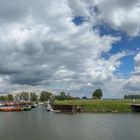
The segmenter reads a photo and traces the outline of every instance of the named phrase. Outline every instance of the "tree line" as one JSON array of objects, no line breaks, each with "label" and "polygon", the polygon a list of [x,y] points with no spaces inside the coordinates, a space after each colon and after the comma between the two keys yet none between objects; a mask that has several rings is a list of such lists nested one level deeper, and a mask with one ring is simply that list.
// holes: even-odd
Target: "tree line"
[{"label": "tree line", "polygon": [[[48,91],[43,91],[39,94],[41,95],[39,96],[34,92],[25,92],[17,93],[14,97],[12,94],[2,95],[0,97],[0,101],[17,101],[22,100],[27,101],[31,100],[29,101],[48,101],[46,100],[50,99],[52,103],[55,100],[70,100],[81,99],[78,97],[74,97],[69,94],[71,93],[65,93],[64,91],[59,93],[59,95],[52,95],[54,94]],[[101,99],[103,95],[103,94],[101,89],[99,89],[95,90],[92,94],[92,98],[95,99]],[[87,99],[87,97],[85,96],[83,96],[83,99]]]},{"label": "tree line", "polygon": [[140,99],[140,95],[124,95],[124,99]]},{"label": "tree line", "polygon": [[0,97],[0,101],[17,101],[19,100],[30,101],[28,100],[33,101],[47,101],[48,99],[52,100],[52,101],[56,99],[57,100],[70,100],[77,99],[76,97],[72,97],[69,93],[62,92],[61,91],[59,95],[52,95],[54,94],[48,91],[43,91],[39,94],[41,95],[39,96],[34,92],[28,93],[30,92],[25,92],[17,93],[14,97],[12,94],[2,95]]}]

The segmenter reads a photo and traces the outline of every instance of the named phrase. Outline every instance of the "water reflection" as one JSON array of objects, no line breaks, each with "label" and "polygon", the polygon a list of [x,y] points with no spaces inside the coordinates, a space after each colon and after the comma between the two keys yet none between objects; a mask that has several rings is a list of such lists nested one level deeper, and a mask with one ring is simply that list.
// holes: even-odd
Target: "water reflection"
[{"label": "water reflection", "polygon": [[24,139],[31,140],[47,140],[45,139],[52,140],[139,140],[140,136],[139,129],[140,131],[140,124],[139,117],[140,119],[140,114],[127,113],[125,114],[110,114],[106,113],[106,114],[101,113],[101,114],[97,113],[97,114],[88,113],[78,114],[80,113],[74,114],[67,114],[48,112],[43,108],[39,108],[28,112],[0,112],[0,140],[26,140]]}]

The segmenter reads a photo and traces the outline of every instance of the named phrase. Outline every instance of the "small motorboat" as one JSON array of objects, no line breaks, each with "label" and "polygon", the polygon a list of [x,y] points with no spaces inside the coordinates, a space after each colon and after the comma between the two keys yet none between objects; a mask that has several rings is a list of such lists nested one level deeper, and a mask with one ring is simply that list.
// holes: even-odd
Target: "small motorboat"
[{"label": "small motorboat", "polygon": [[31,108],[36,108],[37,106],[37,104],[31,104]]},{"label": "small motorboat", "polygon": [[28,111],[32,109],[30,105],[22,107],[23,112],[24,111]]}]

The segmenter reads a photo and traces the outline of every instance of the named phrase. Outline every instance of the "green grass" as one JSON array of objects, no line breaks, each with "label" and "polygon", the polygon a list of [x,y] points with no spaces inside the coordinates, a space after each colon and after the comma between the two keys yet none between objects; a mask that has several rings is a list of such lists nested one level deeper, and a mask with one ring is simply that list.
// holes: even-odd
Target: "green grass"
[{"label": "green grass", "polygon": [[[132,100],[65,100],[63,101],[55,101],[55,104],[68,105],[83,105],[84,107],[85,108],[81,111],[86,112],[131,112],[131,110],[129,104],[133,103],[132,102]],[[140,103],[140,100],[137,100],[137,103]]]}]

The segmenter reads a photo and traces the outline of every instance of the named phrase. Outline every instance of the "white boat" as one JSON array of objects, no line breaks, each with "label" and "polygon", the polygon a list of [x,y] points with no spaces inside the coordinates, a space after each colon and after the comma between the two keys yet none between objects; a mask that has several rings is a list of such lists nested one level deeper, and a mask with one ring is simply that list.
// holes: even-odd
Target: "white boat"
[{"label": "white boat", "polygon": [[3,105],[0,101],[0,106],[4,106]]},{"label": "white boat", "polygon": [[51,105],[49,100],[48,99],[47,106],[47,111],[54,112],[54,111]]},{"label": "white boat", "polygon": [[49,112],[53,112],[58,113],[62,111],[58,110],[54,110],[51,105],[49,101],[47,104],[47,111]]},{"label": "white boat", "polygon": [[44,103],[43,102],[39,102],[38,105],[44,105]]}]

